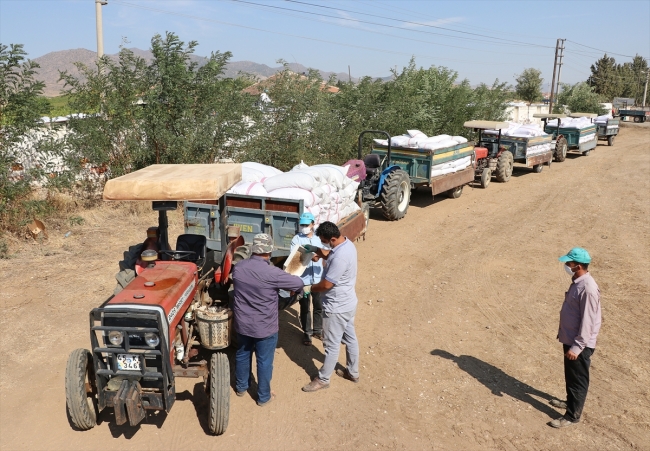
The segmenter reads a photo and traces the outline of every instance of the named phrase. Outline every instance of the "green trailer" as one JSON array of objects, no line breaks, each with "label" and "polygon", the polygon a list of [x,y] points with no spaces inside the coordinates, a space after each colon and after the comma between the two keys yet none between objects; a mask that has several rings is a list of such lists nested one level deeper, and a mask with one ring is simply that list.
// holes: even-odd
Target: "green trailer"
[{"label": "green trailer", "polygon": [[597,139],[602,140],[607,140],[608,146],[612,146],[614,142],[615,136],[617,136],[619,132],[619,119],[610,118],[605,122],[595,122],[597,129]]},{"label": "green trailer", "polygon": [[[533,117],[540,118],[544,123],[544,131],[552,136],[552,144],[554,144],[554,151],[555,161],[561,162],[565,160],[568,151],[574,151],[582,154],[586,156],[597,146],[598,140],[596,125],[592,124],[591,126],[580,129],[561,126],[561,118],[566,117],[565,115],[551,114],[534,114]],[[586,113],[573,113],[568,116],[573,118],[582,117],[596,117],[596,114]],[[552,125],[548,124],[548,119],[558,119],[558,125]]]}]

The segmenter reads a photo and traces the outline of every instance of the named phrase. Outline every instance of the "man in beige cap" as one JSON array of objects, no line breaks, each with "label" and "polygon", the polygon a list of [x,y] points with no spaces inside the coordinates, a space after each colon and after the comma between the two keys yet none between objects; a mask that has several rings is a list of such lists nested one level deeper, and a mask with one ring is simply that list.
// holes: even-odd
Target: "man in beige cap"
[{"label": "man in beige cap", "polygon": [[301,293],[304,285],[299,277],[291,275],[272,265],[269,261],[274,248],[272,238],[267,234],[259,234],[254,237],[251,257],[236,264],[233,270],[234,296],[233,308],[234,318],[234,327],[237,334],[237,344],[235,373],[236,377],[236,396],[243,396],[250,387],[252,355],[255,351],[257,361],[258,405],[263,406],[271,402],[275,396],[271,391],[270,384],[272,376],[274,355],[279,332],[278,315],[279,289]]}]

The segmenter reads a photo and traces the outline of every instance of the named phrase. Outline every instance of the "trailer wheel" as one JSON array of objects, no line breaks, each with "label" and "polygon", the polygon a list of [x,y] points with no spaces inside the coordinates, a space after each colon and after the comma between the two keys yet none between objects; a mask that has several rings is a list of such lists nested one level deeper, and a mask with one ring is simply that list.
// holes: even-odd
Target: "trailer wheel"
[{"label": "trailer wheel", "polygon": [[70,355],[67,362],[65,381],[66,403],[70,419],[74,426],[81,430],[88,430],[92,428],[96,425],[97,417],[97,392],[95,382],[95,377],[92,354],[87,349],[75,349]]},{"label": "trailer wheel", "polygon": [[555,148],[554,157],[556,162],[561,162],[565,161],[567,153],[568,148],[566,139],[562,136],[557,139]]},{"label": "trailer wheel", "polygon": [[590,150],[586,150],[588,151],[584,151],[583,154],[585,156],[589,156],[591,152]]},{"label": "trailer wheel", "polygon": [[455,199],[459,198],[462,194],[463,188],[463,186],[458,186],[460,187],[457,187],[447,191],[448,198],[449,197]]},{"label": "trailer wheel", "polygon": [[226,430],[228,425],[230,400],[230,373],[229,362],[226,354],[222,352],[214,352],[211,358],[210,371],[208,383],[210,400],[209,417],[209,428],[212,433],[216,435],[222,435]]},{"label": "trailer wheel", "polygon": [[541,173],[543,169],[543,164],[533,165],[533,172],[537,173]]},{"label": "trailer wheel", "polygon": [[635,116],[633,121],[636,123],[637,123],[641,122],[641,118],[637,116]]},{"label": "trailer wheel", "polygon": [[613,135],[609,135],[611,136],[608,136],[607,140],[608,144],[608,146],[613,146],[614,140],[615,137]]},{"label": "trailer wheel", "polygon": [[488,168],[484,168],[481,175],[481,186],[483,189],[487,188],[491,181],[492,173],[490,169]]},{"label": "trailer wheel", "polygon": [[503,183],[508,182],[512,174],[513,168],[513,154],[509,151],[504,151],[499,157],[497,161],[496,172],[496,177],[497,181]]},{"label": "trailer wheel", "polygon": [[401,219],[405,216],[409,205],[411,189],[410,188],[410,178],[403,170],[397,169],[389,174],[386,178],[382,187],[380,196],[380,200],[383,216],[392,221]]}]

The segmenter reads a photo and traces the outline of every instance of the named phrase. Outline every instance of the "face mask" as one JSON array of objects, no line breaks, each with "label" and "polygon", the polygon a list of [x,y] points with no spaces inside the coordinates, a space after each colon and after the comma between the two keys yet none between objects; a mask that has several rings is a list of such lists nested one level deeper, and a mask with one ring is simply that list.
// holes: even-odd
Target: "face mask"
[{"label": "face mask", "polygon": [[312,228],[310,227],[304,227],[301,229],[301,233],[308,235],[310,232],[311,234]]},{"label": "face mask", "polygon": [[321,241],[322,247],[322,249],[325,250],[330,250],[332,249],[330,245],[328,244],[322,243]]},{"label": "face mask", "polygon": [[574,270],[573,272],[572,268],[565,264],[564,267],[566,273],[572,276],[574,275]]}]

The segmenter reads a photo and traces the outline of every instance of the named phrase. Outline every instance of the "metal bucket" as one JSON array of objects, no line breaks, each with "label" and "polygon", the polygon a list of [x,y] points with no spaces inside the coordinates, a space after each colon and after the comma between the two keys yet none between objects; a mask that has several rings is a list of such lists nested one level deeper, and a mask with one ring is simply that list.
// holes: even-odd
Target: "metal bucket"
[{"label": "metal bucket", "polygon": [[201,307],[195,310],[195,317],[201,344],[205,348],[212,350],[222,349],[228,347],[231,343],[231,334],[233,313],[231,309],[218,307]]}]

